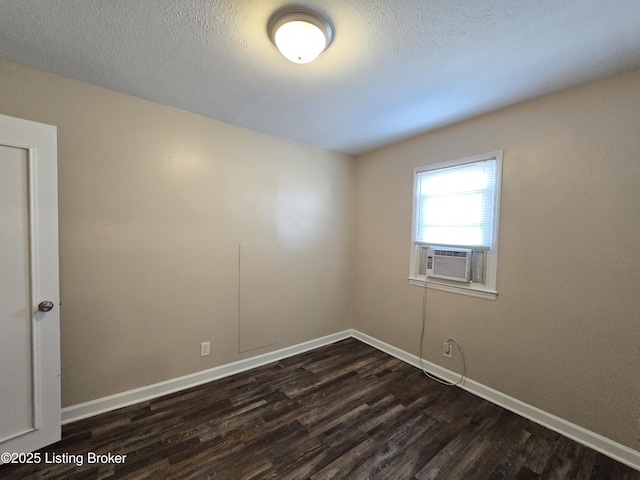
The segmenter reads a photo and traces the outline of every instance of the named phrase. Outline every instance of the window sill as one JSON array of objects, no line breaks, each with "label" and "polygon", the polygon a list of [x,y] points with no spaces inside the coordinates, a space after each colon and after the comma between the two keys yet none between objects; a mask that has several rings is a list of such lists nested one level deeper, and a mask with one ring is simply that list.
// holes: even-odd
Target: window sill
[{"label": "window sill", "polygon": [[[429,280],[427,283],[427,287],[437,290],[480,298],[491,300],[496,300],[498,292],[489,289],[467,285],[464,286],[438,282]],[[408,277],[409,284],[420,287],[424,287],[425,281],[423,279],[412,277]]]}]

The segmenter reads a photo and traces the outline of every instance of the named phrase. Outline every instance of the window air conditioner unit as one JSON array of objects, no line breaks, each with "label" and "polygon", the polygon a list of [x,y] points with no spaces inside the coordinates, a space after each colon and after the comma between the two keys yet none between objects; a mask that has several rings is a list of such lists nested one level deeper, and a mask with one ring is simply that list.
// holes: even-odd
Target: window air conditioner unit
[{"label": "window air conditioner unit", "polygon": [[470,282],[471,274],[471,260],[472,250],[466,249],[434,249],[426,247],[421,247],[420,258],[419,273],[428,277],[464,282]]}]

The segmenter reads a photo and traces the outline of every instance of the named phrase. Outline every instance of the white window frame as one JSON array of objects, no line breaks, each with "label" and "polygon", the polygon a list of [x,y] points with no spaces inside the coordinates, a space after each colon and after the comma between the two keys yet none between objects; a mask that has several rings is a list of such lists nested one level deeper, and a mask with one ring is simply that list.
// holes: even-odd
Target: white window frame
[{"label": "white window frame", "polygon": [[493,300],[497,298],[497,279],[499,222],[502,174],[502,163],[503,151],[494,151],[488,153],[415,168],[413,174],[412,221],[410,259],[410,268],[408,280],[411,285],[423,287],[425,286],[425,275],[418,274],[419,249],[424,245],[416,240],[416,213],[417,183],[420,173],[428,171],[474,163],[495,159],[496,164],[494,194],[494,217],[492,239],[492,243],[489,250],[485,254],[485,284],[457,282],[441,279],[429,278],[426,282],[428,288]]}]

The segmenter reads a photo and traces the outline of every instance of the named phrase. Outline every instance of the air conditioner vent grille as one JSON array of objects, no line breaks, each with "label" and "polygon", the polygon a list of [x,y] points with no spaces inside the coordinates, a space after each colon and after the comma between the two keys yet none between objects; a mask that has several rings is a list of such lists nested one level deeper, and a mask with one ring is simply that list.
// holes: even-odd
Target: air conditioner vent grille
[{"label": "air conditioner vent grille", "polygon": [[435,250],[435,254],[439,256],[458,257],[466,258],[467,257],[469,252],[464,251],[450,250]]}]

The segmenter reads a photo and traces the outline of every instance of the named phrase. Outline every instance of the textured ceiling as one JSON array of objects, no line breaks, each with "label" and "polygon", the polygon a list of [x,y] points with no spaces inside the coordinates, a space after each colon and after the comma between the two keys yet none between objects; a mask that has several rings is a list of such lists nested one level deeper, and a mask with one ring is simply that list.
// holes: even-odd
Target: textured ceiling
[{"label": "textured ceiling", "polygon": [[270,42],[266,30],[267,19],[278,8],[293,2],[280,0],[0,0],[0,57],[241,126],[336,151],[358,154],[465,118],[608,75],[640,67],[640,0],[314,0],[297,2],[323,11],[335,26],[335,38],[329,49],[310,65],[296,65],[285,60]]}]

